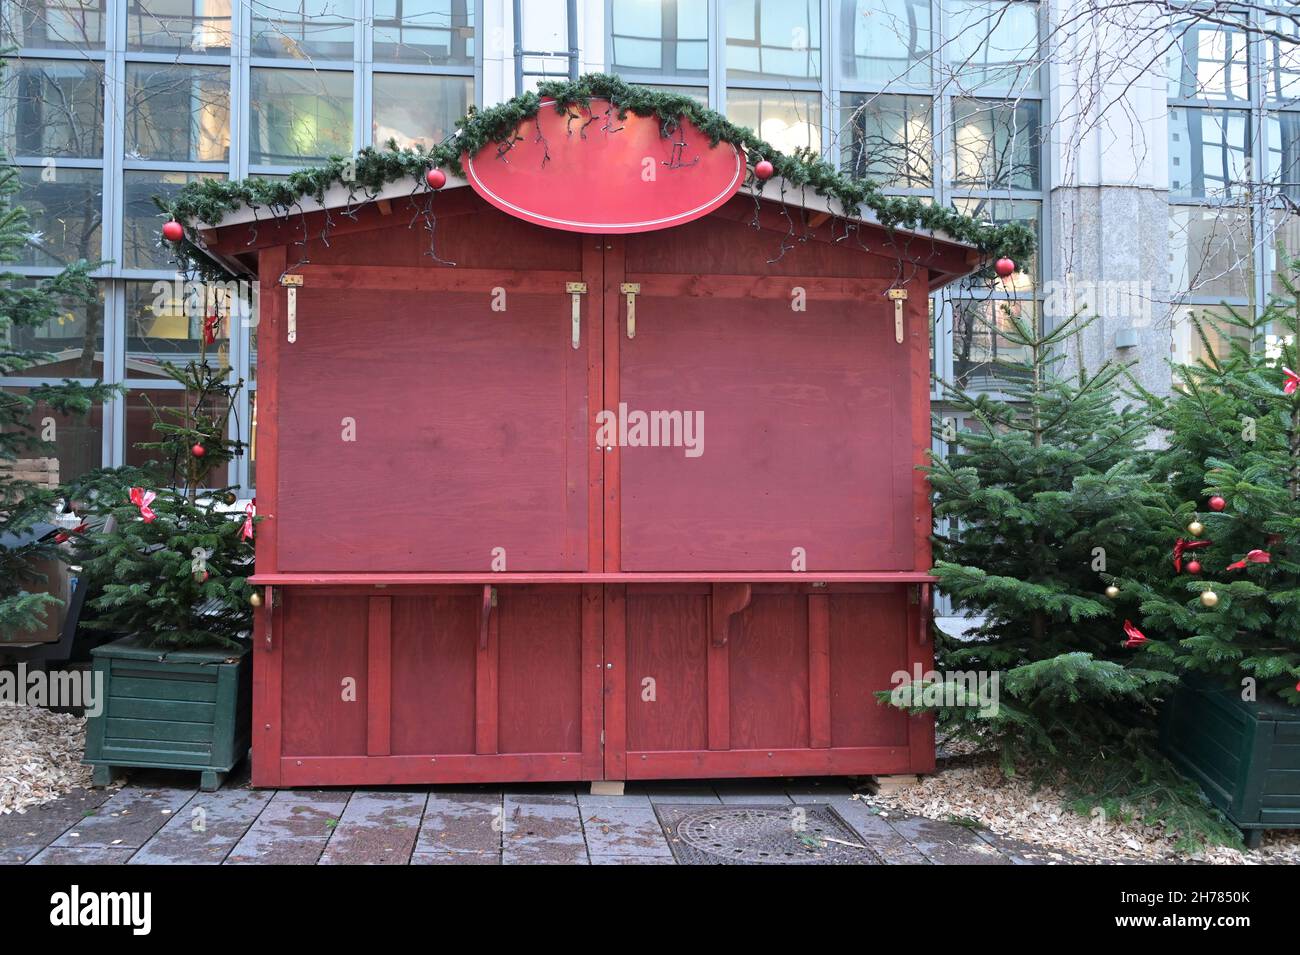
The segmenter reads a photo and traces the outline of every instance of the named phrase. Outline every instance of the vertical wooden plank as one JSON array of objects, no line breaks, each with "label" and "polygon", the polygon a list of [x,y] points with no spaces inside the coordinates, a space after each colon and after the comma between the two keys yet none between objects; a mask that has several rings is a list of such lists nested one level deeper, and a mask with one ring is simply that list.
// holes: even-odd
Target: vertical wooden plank
[{"label": "vertical wooden plank", "polygon": [[257,523],[255,536],[256,566],[259,573],[272,573],[278,570],[278,528],[276,519],[278,494],[278,426],[279,360],[286,291],[277,284],[287,264],[285,247],[277,246],[259,252],[259,277],[258,326],[257,448],[258,514],[266,519]]},{"label": "vertical wooden plank", "polygon": [[[919,585],[919,598],[916,604],[909,603],[907,616],[908,628],[907,638],[909,671],[915,673],[915,664],[919,663],[922,674],[931,671],[934,663],[933,640],[929,633],[932,610],[932,588],[928,585]],[[934,772],[936,762],[935,721],[932,714],[912,715],[908,719],[908,741],[911,772],[920,773]]]},{"label": "vertical wooden plank", "polygon": [[604,705],[604,773],[606,779],[619,780],[627,778],[627,702],[628,682],[627,671],[626,586],[611,585],[604,587],[604,608],[603,619],[604,641],[604,662],[599,664],[603,669]]},{"label": "vertical wooden plank", "polygon": [[[618,290],[626,275],[626,241],[622,236],[605,237],[603,302],[604,328],[604,347],[603,356],[604,372],[603,409],[616,412],[620,399],[620,370],[622,349],[625,343],[622,318],[624,298]],[[614,447],[604,453],[604,532],[603,537],[604,559],[603,565],[606,572],[621,571],[621,448]]]},{"label": "vertical wooden plank", "polygon": [[709,749],[715,751],[730,750],[730,643],[728,636],[730,614],[725,601],[719,596],[716,585],[710,599],[710,621],[707,668],[707,708]]},{"label": "vertical wooden plank", "polygon": [[582,779],[605,779],[604,757],[601,751],[600,734],[605,715],[604,642],[604,588],[597,584],[587,584],[582,589]]},{"label": "vertical wooden plank", "polygon": [[[277,283],[287,264],[286,249],[281,245],[259,251],[258,344],[257,432],[258,512],[263,519],[256,524],[255,539],[256,567],[264,573],[278,570],[278,525],[276,520],[278,489],[278,355],[282,326],[283,292]],[[255,613],[256,654],[253,663],[254,707],[252,738],[252,785],[259,787],[279,787],[281,780],[283,714],[282,709],[282,652],[285,592],[268,587],[263,590],[264,605]]]},{"label": "vertical wooden plank", "polygon": [[256,655],[253,668],[254,704],[252,740],[252,783],[254,787],[269,788],[278,787],[281,783],[282,735],[282,651],[285,590],[266,586],[263,606],[255,612],[254,629]]},{"label": "vertical wooden plank", "polygon": [[[486,647],[480,643],[477,648],[475,707],[476,743],[475,752],[481,755],[498,753],[499,726],[499,604],[490,614]],[[478,640],[477,629],[473,639]]]},{"label": "vertical wooden plank", "polygon": [[604,511],[605,453],[595,440],[597,427],[596,414],[603,407],[605,338],[605,257],[603,237],[579,236],[582,243],[582,273],[589,290],[585,303],[584,339],[587,362],[586,411],[586,445],[588,453],[587,512],[587,567],[589,571],[600,571],[604,564]]},{"label": "vertical wooden plank", "polygon": [[809,745],[813,748],[827,748],[831,746],[830,616],[829,596],[825,592],[808,594],[809,713]]},{"label": "vertical wooden plank", "polygon": [[391,754],[391,720],[392,716],[391,689],[392,598],[388,596],[374,596],[369,599],[367,690],[367,755],[384,756]]},{"label": "vertical wooden plank", "polygon": [[[909,297],[905,305],[908,334],[906,340],[909,349],[913,460],[915,469],[927,465],[932,438],[932,423],[930,403],[931,375],[929,354],[931,329],[929,316],[928,271],[923,269],[909,284]],[[912,470],[913,539],[913,563],[911,569],[928,570],[932,566],[930,490],[928,478],[921,470]]]}]

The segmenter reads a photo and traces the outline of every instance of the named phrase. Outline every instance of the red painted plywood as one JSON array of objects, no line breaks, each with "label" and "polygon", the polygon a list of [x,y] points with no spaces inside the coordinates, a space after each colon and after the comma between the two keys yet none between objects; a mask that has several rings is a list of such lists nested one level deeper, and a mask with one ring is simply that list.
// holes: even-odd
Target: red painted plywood
[{"label": "red painted plywood", "polygon": [[784,594],[754,594],[750,607],[735,616],[729,633],[730,749],[800,748],[809,746],[808,596],[798,593]]},{"label": "red painted plywood", "polygon": [[891,677],[894,672],[910,670],[906,632],[908,617],[905,587],[889,592],[870,594],[839,594],[830,596],[829,630],[830,634],[830,713],[832,745],[838,747],[907,745],[909,717],[899,710],[876,702],[875,691],[892,689]]},{"label": "red painted plywood", "polygon": [[306,594],[289,591],[285,596],[283,632],[277,637],[282,647],[282,747],[285,756],[320,756],[365,755],[367,746],[367,642],[369,606],[366,598]]},{"label": "red painted plywood", "polygon": [[475,752],[475,707],[476,643],[478,632],[478,599],[473,596],[413,596],[393,598],[392,616],[392,652],[395,663],[392,678],[392,750],[394,754],[450,754]]},{"label": "red painted plywood", "polygon": [[832,290],[809,295],[807,313],[792,312],[789,296],[712,295],[716,275],[692,287],[641,274],[635,339],[619,338],[619,399],[630,411],[676,411],[702,416],[703,440],[694,458],[683,447],[623,447],[618,450],[622,571],[789,571],[795,568],[796,548],[802,548],[808,571],[907,569],[913,562],[911,408],[906,348],[894,342],[891,308],[880,301],[859,301]]},{"label": "red painted plywood", "polygon": [[707,594],[648,592],[630,587],[626,600],[627,680],[627,748],[634,751],[706,749],[708,744],[706,663],[708,638],[709,602]]},{"label": "red painted plywood", "polygon": [[[498,602],[500,646],[499,653],[499,752],[504,753],[579,753],[582,749],[582,602],[581,587],[525,589],[500,588]],[[574,762],[575,779],[581,771],[580,762]]]},{"label": "red painted plywood", "polygon": [[280,345],[279,437],[280,570],[348,571],[491,570],[495,553],[504,553],[507,570],[581,570],[587,565],[587,457],[586,356],[570,344],[570,302],[561,285],[551,294],[512,292],[508,275],[501,274],[507,310],[491,312],[492,291],[427,293],[303,288],[299,293],[298,342]]}]

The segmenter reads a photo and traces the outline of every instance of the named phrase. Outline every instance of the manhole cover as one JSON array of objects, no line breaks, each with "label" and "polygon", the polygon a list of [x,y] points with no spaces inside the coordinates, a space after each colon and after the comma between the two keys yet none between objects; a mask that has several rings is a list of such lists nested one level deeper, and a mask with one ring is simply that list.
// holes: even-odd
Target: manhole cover
[{"label": "manhole cover", "polygon": [[680,864],[880,864],[878,857],[863,845],[861,839],[830,807],[785,805],[759,806],[685,806],[657,805],[656,810],[674,856]]}]

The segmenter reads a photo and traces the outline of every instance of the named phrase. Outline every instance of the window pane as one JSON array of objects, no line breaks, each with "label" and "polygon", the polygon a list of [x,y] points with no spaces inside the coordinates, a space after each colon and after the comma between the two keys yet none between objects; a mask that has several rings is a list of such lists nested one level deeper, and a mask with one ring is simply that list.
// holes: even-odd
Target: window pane
[{"label": "window pane", "polygon": [[[1215,356],[1224,357],[1229,354],[1232,338],[1246,338],[1245,330],[1236,328],[1227,322],[1228,310],[1221,306],[1194,305],[1175,308],[1172,324],[1172,360],[1181,363],[1192,363]],[[1206,343],[1196,331],[1192,319],[1193,315],[1199,323],[1210,346],[1207,350]],[[1219,323],[1215,319],[1225,319]]]},{"label": "window pane", "polygon": [[229,54],[231,46],[231,0],[130,0],[127,12],[127,49],[134,50],[192,53]]},{"label": "window pane", "polygon": [[[172,280],[126,282],[126,344],[126,379],[167,378],[158,365],[163,361],[181,364],[198,358],[205,316],[214,312],[207,287],[197,282],[178,283]],[[227,362],[229,357],[229,320],[224,314],[217,331],[217,341],[207,349],[209,363],[215,365]]]},{"label": "window pane", "polygon": [[1169,109],[1169,166],[1171,195],[1181,197],[1220,197],[1241,193],[1247,178],[1247,163],[1251,152],[1249,112],[1242,110],[1180,108]]},{"label": "window pane", "polygon": [[732,122],[755,130],[762,139],[784,153],[792,153],[796,148],[807,147],[819,152],[821,148],[820,96],[812,93],[768,92],[737,90],[729,90],[727,94],[727,116]]},{"label": "window pane", "polygon": [[706,0],[614,0],[611,5],[612,65],[615,71],[644,72],[681,76],[708,77],[708,5]]},{"label": "window pane", "polygon": [[[94,404],[85,416],[61,415],[43,403],[37,402],[25,417],[25,423],[33,429],[33,437],[48,442],[49,446],[20,449],[16,470],[28,470],[20,465],[33,459],[52,458],[57,462],[52,478],[60,483],[74,480],[91,470],[102,466],[103,418],[103,404]],[[6,392],[21,396],[31,394],[31,388],[7,386]],[[50,473],[48,467],[35,467],[38,472]]]},{"label": "window pane", "polygon": [[1300,112],[1282,112],[1270,114],[1265,118],[1266,142],[1266,165],[1270,195],[1283,195],[1294,201],[1300,201]]},{"label": "window pane", "polygon": [[11,46],[32,49],[102,49],[105,41],[104,29],[107,0],[5,0],[0,15],[3,27],[0,31],[0,39],[5,47]]},{"label": "window pane", "polygon": [[126,158],[147,160],[227,162],[229,158],[230,128],[230,73],[228,68],[143,63],[127,65]]},{"label": "window pane", "polygon": [[978,301],[957,301],[952,304],[953,328],[953,371],[958,383],[967,388],[994,388],[997,384],[1023,375],[1023,370],[1014,366],[1028,361],[1030,357],[1026,346],[1012,345],[1003,334],[1010,328],[1014,317],[1034,325],[1037,321],[1037,302],[1023,300],[985,299]]},{"label": "window pane", "polygon": [[353,0],[281,0],[273,4],[255,4],[252,22],[252,52],[254,56],[307,60],[333,59],[351,61],[355,55],[353,46],[355,11]]},{"label": "window pane", "polygon": [[[983,221],[999,225],[1014,223],[1025,225],[1032,230],[1035,236],[1035,249],[1040,248],[1041,232],[1041,203],[1035,200],[982,197],[978,198],[955,198],[952,205],[961,213]],[[1006,290],[1021,292],[1031,291],[1036,287],[1038,279],[1037,254],[1033,254],[1027,262],[1016,262],[1020,270],[1006,280],[998,279],[995,288],[1000,291]],[[986,287],[985,280],[963,280],[963,287]]]},{"label": "window pane", "polygon": [[375,0],[375,63],[419,63],[431,66],[474,66],[474,0]]},{"label": "window pane", "polygon": [[312,70],[252,69],[251,78],[250,163],[257,164],[297,166],[334,155],[351,155],[353,151],[352,74],[343,72],[320,72]]},{"label": "window pane", "polygon": [[1037,89],[1039,84],[1038,4],[1026,2],[998,2],[994,0],[947,0],[945,73],[953,78],[958,89],[965,90],[980,86],[995,86],[1019,89]]},{"label": "window pane", "polygon": [[1247,298],[1253,248],[1249,213],[1245,210],[1228,208],[1206,208],[1171,206],[1169,239],[1170,287],[1173,292],[1206,296],[1243,299]]},{"label": "window pane", "polygon": [[727,28],[726,51],[728,77],[732,79],[785,77],[815,79],[820,77],[820,5],[816,3],[798,4],[783,0],[727,0],[726,19]]},{"label": "window pane", "polygon": [[844,0],[841,5],[841,24],[843,40],[843,68],[845,77],[879,85],[898,83],[927,87],[931,80],[930,61],[931,43],[931,0]]},{"label": "window pane", "polygon": [[1034,100],[1015,103],[955,98],[952,102],[954,122],[954,186],[973,188],[1009,188],[1035,190],[1040,189],[1040,104]]},{"label": "window pane", "polygon": [[455,121],[464,116],[473,101],[473,79],[466,77],[445,77],[374,73],[374,112],[372,126],[372,142],[381,147],[393,138],[401,149],[417,145],[432,148],[455,132]]},{"label": "window pane", "polygon": [[901,188],[933,188],[933,180],[931,112],[932,102],[929,97],[876,94],[844,94],[841,101],[844,114],[842,159],[845,169],[854,176],[870,178],[886,186]]},{"label": "window pane", "polygon": [[707,87],[681,86],[665,84],[643,83],[638,82],[634,84],[639,87],[662,92],[666,92],[689,97],[706,108],[709,104],[709,93]]},{"label": "window pane", "polygon": [[21,191],[16,202],[27,209],[29,220],[28,246],[22,251],[18,264],[61,267],[83,258],[92,262],[101,260],[101,230],[103,195],[103,173],[97,169],[82,169],[25,167],[20,170]]},{"label": "window pane", "polygon": [[101,64],[90,62],[25,59],[8,61],[3,72],[3,95],[0,99],[0,126],[5,150],[9,155],[38,158],[59,157],[100,158],[103,150],[103,86],[101,80]]},{"label": "window pane", "polygon": [[1272,214],[1272,234],[1266,244],[1271,294],[1290,300],[1295,297],[1284,286],[1279,276],[1279,270],[1285,270],[1292,285],[1300,288],[1300,273],[1292,263],[1300,259],[1300,216],[1284,210],[1274,210]]},{"label": "window pane", "polygon": [[1265,37],[1264,41],[1266,62],[1265,96],[1273,99],[1284,100],[1300,98],[1300,23],[1291,17],[1267,17],[1265,21]]},{"label": "window pane", "polygon": [[[43,352],[51,355],[50,360],[35,365],[23,373],[24,377],[98,379],[103,377],[104,304],[102,283],[99,296],[89,304],[71,300],[62,302],[56,316],[36,327],[13,327],[9,329],[7,342],[0,336],[0,344],[13,345],[17,350]],[[36,280],[19,280],[14,283],[15,287],[30,288],[36,284]]]},{"label": "window pane", "polygon": [[[158,476],[160,482],[171,481],[172,462],[160,460],[162,452],[158,449],[141,449],[136,446],[143,442],[154,442],[165,440],[168,436],[154,428],[155,420],[160,417],[163,423],[176,423],[177,419],[167,414],[155,415],[154,408],[185,409],[186,392],[176,389],[129,389],[124,396],[125,418],[125,438],[124,461],[127,466],[143,467],[152,462],[161,465]],[[219,467],[209,474],[206,486],[213,487],[226,486],[230,467]],[[217,415],[221,409],[216,398],[208,406],[208,414]]]},{"label": "window pane", "polygon": [[149,170],[131,171],[124,172],[123,207],[123,244],[122,267],[127,268],[158,268],[169,269],[174,267],[173,246],[161,238],[161,227],[166,218],[154,202],[155,195],[166,200],[178,192],[187,183],[203,179],[226,179],[224,175],[211,173],[160,172]]},{"label": "window pane", "polygon": [[1168,83],[1168,95],[1172,98],[1224,98],[1245,100],[1248,96],[1247,53],[1247,35],[1242,31],[1228,26],[1199,21],[1172,25],[1169,41],[1170,47],[1166,56]]}]

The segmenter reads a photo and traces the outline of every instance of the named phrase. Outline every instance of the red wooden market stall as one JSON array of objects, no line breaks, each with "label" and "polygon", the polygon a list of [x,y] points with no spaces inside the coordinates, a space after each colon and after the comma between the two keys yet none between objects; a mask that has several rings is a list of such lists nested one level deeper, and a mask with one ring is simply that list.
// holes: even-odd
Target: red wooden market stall
[{"label": "red wooden market stall", "polygon": [[921,465],[930,444],[930,291],[974,269],[974,249],[938,235],[900,232],[834,214],[821,196],[755,178],[744,153],[687,125],[666,138],[657,120],[629,116],[614,128],[599,102],[527,120],[509,151],[490,145],[465,162],[465,177],[394,183],[376,195],[336,188],[286,215],[242,209],[198,230],[209,256],[259,280],[257,584],[264,588],[255,628],[253,780],[258,787],[923,772],[934,768],[933,722],[876,703],[897,671],[929,670],[930,513]]}]

